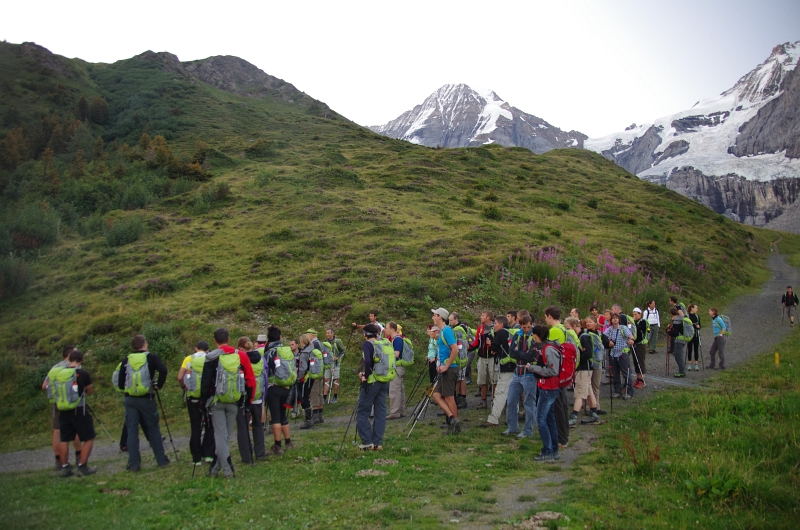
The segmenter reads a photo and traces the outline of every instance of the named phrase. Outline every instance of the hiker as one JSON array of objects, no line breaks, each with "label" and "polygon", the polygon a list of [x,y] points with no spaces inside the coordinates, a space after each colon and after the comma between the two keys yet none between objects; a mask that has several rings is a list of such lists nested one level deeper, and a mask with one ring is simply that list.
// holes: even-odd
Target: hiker
[{"label": "hiker", "polygon": [[[358,447],[362,450],[382,450],[383,438],[385,432],[386,416],[386,397],[389,390],[389,382],[379,381],[375,372],[376,366],[377,349],[382,347],[375,344],[382,329],[372,323],[363,327],[364,340],[362,344],[363,360],[363,371],[359,373],[361,384],[357,405],[357,431],[362,443]],[[374,418],[371,425],[369,418],[372,410]]]},{"label": "hiker", "polygon": [[333,365],[325,369],[324,380],[324,397],[327,401],[328,394],[333,390],[333,395],[329,403],[337,403],[340,380],[341,363],[346,353],[346,348],[340,338],[336,337],[332,328],[325,329],[326,341],[331,345],[333,357]]},{"label": "hiker", "polygon": [[[518,310],[510,310],[506,312],[506,318],[508,321],[508,330],[516,330],[520,329],[518,322]],[[515,332],[511,331],[509,332],[513,334]]]},{"label": "hiker", "polygon": [[656,352],[657,343],[660,326],[660,315],[657,309],[655,300],[650,299],[647,303],[647,307],[643,313],[643,317],[648,323],[650,328],[650,332],[647,337],[647,345],[648,353],[655,354]]},{"label": "hiker", "polygon": [[711,317],[714,337],[714,340],[709,350],[710,362],[708,369],[715,369],[715,356],[719,353],[719,369],[725,370],[725,350],[726,338],[725,334],[728,330],[723,320],[719,315],[716,307],[709,308],[709,316]]},{"label": "hiker", "polygon": [[[558,431],[559,445],[560,448],[566,448],[568,444],[569,434],[569,409],[567,392],[567,388],[560,388],[559,393],[554,406],[556,423]],[[560,321],[561,313],[559,308],[555,306],[550,306],[545,309],[545,321],[549,329],[547,340],[561,345],[567,342],[567,335],[565,326]]]},{"label": "hiker", "polygon": [[[612,313],[610,319],[610,327],[604,332],[609,341],[610,350],[610,361],[613,378],[614,392],[614,398],[631,399],[633,396],[633,391],[629,352],[634,343],[633,336],[628,327],[620,325],[620,315]],[[620,380],[621,376],[625,378],[625,383],[621,385]]]},{"label": "hiker", "polygon": [[800,301],[797,294],[793,293],[792,286],[787,286],[786,291],[782,297],[781,303],[782,301],[783,310],[790,320],[790,326],[793,327],[795,318],[797,314],[797,308]]},{"label": "hiker", "polygon": [[679,302],[677,296],[670,296],[670,302],[678,311],[678,315],[682,318],[688,316],[688,312],[686,307],[683,303]]},{"label": "hiker", "polygon": [[[51,429],[53,430],[52,439],[52,446],[55,458],[55,470],[62,470],[62,463],[60,459],[61,447],[60,420],[59,421],[60,412],[54,400],[51,383],[62,369],[68,367],[70,363],[69,356],[75,348],[75,346],[65,346],[62,350],[62,361],[52,366],[42,384],[42,389],[46,390],[51,400]],[[77,435],[73,441],[76,461],[76,465],[79,464],[81,452],[81,442]]]},{"label": "hiker", "polygon": [[311,402],[311,392],[315,382],[310,372],[310,368],[319,369],[322,367],[311,366],[313,361],[316,366],[317,362],[313,355],[313,346],[310,338],[308,334],[304,334],[299,337],[298,347],[300,348],[297,360],[297,380],[296,387],[297,397],[305,416],[305,421],[299,428],[304,430],[313,428],[314,423]]},{"label": "hiker", "polygon": [[[406,396],[404,382],[405,366],[396,366],[395,368],[397,375],[389,384],[388,390],[390,407],[389,414],[386,418],[388,420],[396,420],[405,416],[405,408]],[[395,358],[395,362],[400,359],[404,348],[404,340],[400,335],[398,329],[398,325],[392,321],[387,323],[384,332],[388,340],[392,343]]]},{"label": "hiker", "polygon": [[633,311],[633,329],[634,335],[633,358],[634,369],[636,374],[636,381],[634,384],[634,388],[640,389],[646,386],[645,380],[646,374],[646,357],[648,330],[648,321],[643,318],[641,309],[637,306]]},{"label": "hiker", "polygon": [[69,364],[58,372],[53,382],[56,399],[56,406],[59,410],[60,451],[61,477],[68,477],[73,474],[69,461],[69,444],[77,438],[82,442],[82,446],[76,472],[78,476],[84,476],[96,473],[96,469],[88,467],[88,460],[92,452],[94,440],[96,436],[91,413],[87,410],[86,395],[93,394],[92,380],[88,371],[84,370],[81,366],[85,355],[78,349],[73,349],[68,356]]},{"label": "hiker", "polygon": [[438,379],[433,396],[435,402],[441,409],[445,416],[448,434],[457,434],[461,432],[461,425],[459,420],[455,397],[457,380],[459,375],[459,368],[457,362],[459,352],[455,334],[447,324],[449,313],[445,308],[432,309],[432,322],[439,331],[439,337],[437,341],[438,352],[437,363]]},{"label": "hiker", "polygon": [[177,379],[185,393],[191,433],[189,445],[194,465],[200,466],[204,458],[206,462],[211,462],[215,453],[214,436],[213,427],[204,403],[200,398],[201,392],[201,382],[203,370],[209,346],[206,341],[202,340],[196,344],[194,353],[185,358],[178,373]]},{"label": "hiker", "polygon": [[587,329],[588,318],[582,322],[571,316],[565,321],[567,328],[578,334],[579,342],[577,346],[578,360],[575,375],[574,402],[573,410],[568,419],[570,428],[576,425],[578,414],[583,407],[585,400],[590,405],[590,418],[581,423],[593,423],[599,421],[597,411],[598,407],[591,386],[592,363],[594,348],[594,344],[592,336]]},{"label": "hiker", "polygon": [[[371,324],[377,326],[380,330],[379,336],[383,336],[385,328],[383,324],[378,321],[378,309],[372,309],[368,315],[369,323],[366,325]],[[352,327],[363,331],[365,325],[359,324],[353,322]]]},{"label": "hiker", "polygon": [[296,358],[299,356],[300,350],[298,342],[295,340],[290,340],[289,342],[289,346]]},{"label": "hiker", "polygon": [[491,311],[483,311],[480,317],[480,323],[475,333],[475,339],[469,346],[473,355],[477,352],[478,357],[477,368],[477,383],[479,387],[479,395],[481,402],[476,409],[487,409],[487,397],[491,384],[491,391],[492,399],[495,400],[495,388],[498,380],[499,370],[499,365],[494,353],[492,351],[492,345],[494,333],[494,329],[493,325],[494,315]]},{"label": "hiker", "polygon": [[675,359],[678,366],[678,372],[674,374],[674,377],[686,377],[685,360],[685,349],[686,341],[680,340],[684,335],[684,324],[680,308],[673,306],[669,311],[672,319],[671,323],[668,327],[667,333],[671,340],[672,344],[671,351]]},{"label": "hiker", "polygon": [[155,393],[166,383],[167,367],[158,355],[148,352],[146,337],[136,334],[131,340],[132,353],[128,355],[122,360],[117,369],[117,388],[125,393],[124,402],[127,433],[128,462],[127,471],[138,472],[142,463],[139,447],[138,425],[143,421],[143,430],[147,435],[158,466],[163,467],[171,463],[165,453],[159,425],[159,415]]},{"label": "hiker", "polygon": [[607,412],[600,408],[600,399],[604,361],[606,358],[607,353],[610,349],[607,336],[599,332],[597,318],[593,316],[590,316],[585,319],[584,328],[590,334],[594,347],[594,354],[592,362],[591,383],[591,390],[596,402],[598,415],[605,415]]},{"label": "hiker", "polygon": [[499,420],[507,403],[508,390],[514,375],[515,361],[510,355],[510,342],[509,331],[507,327],[508,322],[505,316],[499,315],[494,320],[492,341],[490,347],[492,356],[498,364],[498,379],[494,391],[491,411],[483,427],[499,427]]},{"label": "hiker", "polygon": [[267,336],[264,334],[258,334],[254,346],[255,350],[259,352],[262,355],[264,355],[266,348],[267,340]]},{"label": "hiker", "polygon": [[605,333],[611,325],[611,319],[612,311],[609,309],[605,309],[602,316],[599,317],[598,323],[600,327],[599,330],[601,333]]},{"label": "hiker", "polygon": [[[533,426],[536,413],[536,379],[533,373],[526,372],[526,365],[535,362],[535,350],[534,343],[538,342],[532,333],[532,318],[528,315],[523,315],[519,320],[521,331],[514,336],[509,355],[516,361],[515,367],[507,393],[507,400],[506,421],[508,428],[501,434],[505,436],[516,435],[519,439],[532,437],[533,431]],[[520,396],[524,392],[525,422],[520,433],[518,426],[519,419],[517,412]],[[546,330],[545,326],[538,326]]]},{"label": "hiker", "polygon": [[[271,325],[267,330],[267,338],[268,342],[265,353],[265,358],[268,365],[269,383],[267,390],[266,400],[270,415],[270,426],[273,436],[274,443],[265,456],[281,456],[285,450],[289,450],[295,447],[291,440],[290,426],[288,420],[287,410],[292,408],[292,403],[289,402],[290,391],[297,378],[296,366],[293,353],[290,347],[283,346],[280,329]],[[283,436],[283,449],[281,445],[281,436]]]},{"label": "hiker", "polygon": [[556,347],[550,342],[545,342],[546,337],[549,333],[548,327],[539,325],[532,328],[531,333],[534,344],[531,350],[533,359],[524,366],[525,372],[534,376],[539,392],[536,414],[537,424],[543,447],[539,455],[533,458],[536,462],[551,461],[560,458],[559,454],[558,433],[556,422],[555,403],[560,393],[559,382],[559,371],[560,355]]},{"label": "hiker", "polygon": [[216,456],[209,469],[208,476],[215,478],[222,472],[224,477],[228,479],[235,477],[235,470],[230,456],[229,441],[239,409],[250,405],[256,384],[251,362],[246,352],[235,349],[228,344],[229,332],[224,328],[219,328],[214,331],[215,349],[206,355],[201,382],[201,398],[211,417],[214,431]]},{"label": "hiker", "polygon": [[466,365],[468,361],[468,348],[471,341],[470,331],[468,325],[464,324],[460,321],[460,316],[456,311],[449,314],[448,320],[457,342],[458,356],[454,364],[459,367],[456,389],[456,401],[458,409],[467,408],[466,389],[467,384],[466,379]]},{"label": "hiker", "polygon": [[[240,337],[237,342],[238,351],[245,352],[250,362],[254,377],[255,385],[252,391],[250,401],[245,400],[244,406],[240,408],[236,416],[237,436],[237,444],[243,464],[253,464],[253,454],[256,460],[265,459],[265,439],[263,419],[263,402],[265,393],[267,389],[267,375],[266,366],[262,354],[253,348],[253,344],[248,337]],[[252,426],[252,445],[249,434]]]},{"label": "hiker", "polygon": [[[687,352],[687,371],[693,369],[690,367],[694,366],[694,371],[699,371],[699,359],[700,337],[701,324],[698,312],[698,306],[692,303],[687,307],[688,311],[688,316],[691,321],[694,328],[694,334],[691,340],[687,344],[686,348]],[[694,353],[694,361],[691,360]]]},{"label": "hiker", "polygon": [[438,373],[437,368],[438,348],[437,343],[439,335],[439,329],[432,324],[428,324],[426,332],[429,337],[427,360],[428,360],[428,368],[430,383],[433,384]]},{"label": "hiker", "polygon": [[327,366],[333,366],[332,352],[318,339],[316,329],[310,328],[305,332],[309,336],[312,353],[316,352],[320,352],[319,356],[315,362],[320,362],[320,373],[317,375],[319,380],[310,388],[310,402],[312,410],[312,420],[314,424],[324,424],[324,418],[323,414],[324,404],[324,372],[327,361]]},{"label": "hiker", "polygon": [[580,312],[578,308],[572,308],[569,315],[571,318],[575,318],[579,320],[580,322]]}]

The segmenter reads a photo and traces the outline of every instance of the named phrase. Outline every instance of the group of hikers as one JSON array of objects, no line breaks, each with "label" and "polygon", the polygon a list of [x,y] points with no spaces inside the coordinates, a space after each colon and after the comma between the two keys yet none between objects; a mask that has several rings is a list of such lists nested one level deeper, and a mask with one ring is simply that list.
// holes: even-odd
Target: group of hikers
[{"label": "group of hikers", "polygon": [[[649,300],[644,311],[637,306],[628,317],[617,303],[602,313],[594,306],[584,318],[575,307],[563,321],[560,307],[546,307],[539,324],[527,310],[512,310],[500,315],[484,310],[475,329],[462,321],[460,315],[442,308],[432,309],[428,328],[427,369],[420,372],[420,380],[427,374],[430,385],[424,394],[440,408],[447,435],[458,435],[463,428],[458,411],[467,407],[467,386],[477,380],[479,402],[476,408],[489,414],[482,427],[497,428],[505,411],[507,427],[501,435],[531,438],[536,424],[543,446],[535,461],[558,460],[560,450],[569,444],[569,428],[576,425],[582,410],[587,415],[580,423],[597,423],[602,415],[600,390],[602,384],[612,384],[611,399],[631,400],[635,390],[646,386],[646,356],[655,353],[662,324],[655,300]],[[176,377],[183,391],[191,427],[190,450],[194,466],[209,463],[208,476],[234,477],[229,441],[235,430],[242,463],[251,464],[294,448],[288,419],[291,413],[305,418],[299,429],[309,429],[324,422],[324,404],[338,402],[341,363],[348,349],[329,327],[322,341],[314,328],[284,345],[280,329],[272,325],[254,341],[242,336],[233,347],[227,329],[220,328],[213,332],[214,349],[201,339],[182,363]],[[396,322],[379,323],[377,310],[370,311],[368,324],[352,324],[351,336],[357,329],[363,334],[362,355],[356,371],[361,382],[354,415],[361,450],[382,450],[386,423],[407,416],[405,370],[415,362],[412,343]],[[167,368],[160,356],[148,351],[147,338],[136,334],[131,340],[131,353],[123,356],[112,377],[114,387],[124,395],[125,421],[120,447],[128,452],[128,471],[140,471],[139,426],[150,443],[158,466],[169,465],[159,425],[160,390],[167,381]],[[74,347],[65,347],[63,361],[53,366],[43,384],[52,403],[53,447],[57,468],[65,478],[74,474],[69,461],[69,443],[74,443],[78,476],[96,473],[87,465],[95,436],[93,414],[85,396],[92,393],[92,376],[81,367],[84,354]],[[671,296],[667,329],[667,359],[674,356],[678,369],[674,377],[685,377],[688,370],[698,370],[700,320],[696,303],[686,306]],[[725,342],[731,330],[730,319],[709,308],[714,334],[708,369],[725,368]],[[273,436],[273,444],[266,448],[266,421]],[[423,410],[415,406],[411,420],[418,420]],[[573,391],[573,404],[569,407],[568,391]],[[796,311],[797,297],[791,300]]]}]

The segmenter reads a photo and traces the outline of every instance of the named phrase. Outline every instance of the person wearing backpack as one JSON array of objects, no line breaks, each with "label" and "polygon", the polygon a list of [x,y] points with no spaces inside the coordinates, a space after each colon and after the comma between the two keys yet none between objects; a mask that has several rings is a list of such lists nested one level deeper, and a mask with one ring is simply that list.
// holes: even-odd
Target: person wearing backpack
[{"label": "person wearing backpack", "polygon": [[[626,400],[632,398],[634,394],[632,382],[629,352],[634,343],[634,338],[632,333],[628,327],[620,325],[620,314],[612,312],[610,319],[610,325],[606,331],[605,334],[608,339],[610,348],[610,361],[613,378],[614,391],[615,391],[614,397]],[[625,382],[622,386],[620,382],[622,376],[625,378]]]},{"label": "person wearing backpack", "polygon": [[672,319],[671,323],[668,327],[667,334],[670,338],[672,343],[671,351],[675,359],[678,366],[678,372],[674,374],[674,377],[686,377],[685,360],[685,347],[687,341],[682,340],[690,330],[686,329],[690,325],[685,322],[678,307],[673,306],[669,311]]},{"label": "person wearing backpack", "polygon": [[200,398],[203,368],[209,346],[206,341],[202,340],[195,345],[195,353],[185,358],[178,373],[178,381],[186,395],[186,404],[190,422],[190,440],[189,445],[194,465],[199,466],[205,458],[206,462],[212,462],[215,452],[213,427],[203,402]]},{"label": "person wearing backpack", "polygon": [[[688,316],[694,329],[694,335],[691,340],[687,343],[687,370],[691,370],[693,365],[695,371],[699,371],[699,359],[700,337],[701,324],[698,312],[698,306],[692,303],[688,307]],[[694,362],[692,359],[692,355],[694,352]]]},{"label": "person wearing backpack", "polygon": [[[55,457],[55,469],[59,472],[63,466],[60,459],[61,449],[60,420],[59,421],[60,412],[55,403],[51,397],[51,428],[53,432],[52,439],[52,446]],[[62,350],[62,361],[52,366],[42,384],[42,389],[47,391],[49,398],[52,394],[51,380],[55,380],[56,375],[64,368],[68,367],[70,363],[69,356],[75,348],[75,346],[65,346]],[[76,436],[73,441],[77,466],[79,464],[81,452],[81,444],[80,439]]]},{"label": "person wearing backpack", "polygon": [[460,315],[456,312],[449,313],[448,322],[456,338],[458,347],[458,357],[455,364],[457,364],[459,368],[456,390],[456,401],[458,409],[467,408],[467,379],[466,368],[468,361],[468,353],[469,345],[472,341],[472,336],[469,326],[460,321]]},{"label": "person wearing backpack", "polygon": [[599,421],[597,410],[597,405],[594,394],[591,389],[591,378],[594,355],[594,341],[587,328],[594,320],[590,317],[584,320],[583,325],[576,319],[571,317],[566,320],[566,326],[579,335],[578,354],[578,363],[575,374],[574,403],[573,410],[569,417],[569,427],[576,426],[578,414],[584,406],[584,402],[588,402],[591,412],[589,420],[582,421],[582,423],[593,423]]},{"label": "person wearing backpack", "polygon": [[[388,420],[396,420],[405,416],[405,408],[406,396],[404,382],[405,367],[396,365],[396,377],[389,384],[388,390],[389,402],[389,415],[385,418]],[[398,326],[395,322],[391,321],[386,324],[384,332],[387,338],[392,344],[394,350],[395,362],[400,361],[404,346],[404,341],[399,333]]]},{"label": "person wearing backpack", "polygon": [[641,309],[637,307],[633,309],[633,330],[634,334],[633,359],[634,368],[636,375],[636,381],[634,384],[634,388],[640,389],[646,386],[645,380],[646,374],[646,358],[648,330],[649,322],[643,318]]},{"label": "person wearing backpack", "polygon": [[215,436],[216,456],[210,467],[208,475],[215,479],[221,471],[224,477],[229,479],[234,477],[234,467],[230,457],[229,440],[233,432],[237,414],[242,407],[251,402],[256,383],[252,367],[247,353],[229,346],[229,331],[224,328],[218,328],[214,333],[215,349],[206,355],[201,382],[201,398],[210,414]]},{"label": "person wearing backpack", "polygon": [[311,342],[311,338],[307,333],[300,336],[298,345],[300,350],[297,360],[297,395],[305,416],[305,421],[299,428],[304,430],[313,428],[314,422],[311,400],[311,396],[316,379],[320,379],[323,374],[323,369],[321,361],[314,353],[314,346]]},{"label": "person wearing backpack", "polygon": [[515,360],[510,355],[510,344],[511,340],[507,326],[509,322],[505,316],[500,315],[494,318],[492,341],[490,346],[492,356],[499,365],[498,381],[495,387],[491,410],[486,422],[482,427],[498,427],[501,415],[507,404],[508,390],[512,381],[516,364]]},{"label": "person wearing backpack", "polygon": [[[519,439],[532,437],[536,411],[536,380],[533,374],[526,372],[526,365],[535,361],[536,355],[534,345],[537,341],[532,333],[533,326],[531,316],[525,315],[518,320],[522,330],[514,336],[510,351],[510,357],[515,361],[514,372],[508,390],[506,402],[507,406],[506,415],[507,430],[500,434],[507,436],[516,435]],[[520,433],[519,428],[519,419],[517,411],[522,393],[524,396],[523,406],[525,411],[525,422]]]},{"label": "person wearing backpack", "polygon": [[792,286],[787,286],[786,291],[782,297],[782,304],[785,314],[790,318],[790,326],[793,327],[795,318],[797,314],[797,308],[800,301],[797,294],[794,293]]},{"label": "person wearing backpack", "polygon": [[88,410],[85,402],[86,396],[93,394],[92,380],[90,374],[81,367],[84,357],[83,353],[77,349],[73,349],[69,355],[69,364],[60,371],[52,382],[54,395],[56,399],[55,404],[59,411],[60,450],[61,476],[68,477],[73,474],[69,461],[69,444],[77,438],[82,442],[82,447],[76,473],[79,477],[96,473],[96,469],[88,467],[88,460],[91,454],[96,435],[91,414]]},{"label": "person wearing backpack", "polygon": [[124,400],[127,435],[128,460],[127,471],[139,472],[141,464],[138,429],[140,422],[143,422],[143,430],[147,435],[158,466],[163,467],[171,463],[165,453],[159,422],[159,414],[156,401],[155,390],[163,388],[167,377],[167,367],[158,355],[148,352],[146,337],[136,334],[131,340],[132,353],[126,356],[118,366],[116,374],[117,389],[125,394]]},{"label": "person wearing backpack", "polygon": [[[293,352],[289,346],[283,346],[280,329],[271,325],[267,330],[268,343],[265,352],[266,361],[268,365],[269,383],[266,399],[270,414],[270,427],[273,435],[274,443],[271,449],[267,452],[267,456],[280,456],[287,450],[293,449],[287,411],[293,407],[289,400],[290,391],[297,378],[296,366]],[[284,447],[281,446],[282,442],[281,436],[283,436]]]},{"label": "person wearing backpack", "polygon": [[[569,412],[567,388],[560,388],[559,395],[556,400],[555,405],[555,418],[558,431],[559,445],[560,448],[567,448],[569,437]],[[547,340],[555,343],[561,345],[567,342],[567,330],[560,320],[561,314],[560,309],[555,306],[548,306],[545,310],[545,321],[549,329]],[[576,338],[573,331],[573,340]]]},{"label": "person wearing backpack", "polygon": [[545,341],[550,329],[546,326],[537,325],[531,329],[531,333],[533,344],[531,349],[532,359],[523,366],[524,372],[532,375],[535,379],[538,390],[538,399],[536,407],[536,421],[543,446],[541,452],[533,460],[537,462],[552,461],[560,458],[559,454],[558,429],[556,423],[555,403],[560,393],[559,375],[562,359],[557,346],[551,341]]},{"label": "person wearing backpack", "polygon": [[591,378],[591,389],[597,408],[597,415],[605,415],[607,412],[600,408],[600,399],[604,362],[606,358],[606,353],[610,348],[608,338],[599,331],[599,324],[597,318],[590,315],[585,320],[584,326],[590,337],[593,344],[593,352]]},{"label": "person wearing backpack", "polygon": [[325,398],[327,398],[327,394],[333,391],[333,396],[329,403],[338,403],[338,396],[340,377],[340,370],[342,361],[346,353],[346,348],[342,340],[336,337],[332,328],[325,329],[326,337],[326,341],[331,344],[334,364],[329,368],[326,368],[324,376],[325,382],[325,387],[327,391]]},{"label": "person wearing backpack", "polygon": [[660,327],[660,315],[657,309],[655,300],[650,299],[647,303],[647,307],[643,313],[643,317],[648,323],[650,328],[650,332],[647,337],[647,345],[648,353],[655,355]]},{"label": "person wearing backpack", "polygon": [[[382,450],[386,421],[386,399],[389,388],[390,381],[386,381],[383,377],[390,378],[390,375],[380,377],[376,372],[377,365],[376,358],[383,355],[394,357],[388,350],[377,351],[383,347],[377,343],[381,330],[377,325],[369,324],[363,327],[364,340],[362,344],[363,362],[363,371],[358,373],[362,384],[358,397],[356,426],[361,442],[358,449],[365,450]],[[392,359],[381,357],[382,360],[386,360],[389,366],[389,371],[391,375]],[[370,425],[370,414],[374,409],[374,419]]]},{"label": "person wearing backpack", "polygon": [[[257,460],[265,459],[265,440],[263,419],[263,403],[268,384],[267,379],[267,368],[263,356],[258,350],[254,350],[253,344],[248,337],[240,337],[237,342],[238,351],[245,352],[252,367],[255,385],[251,393],[252,399],[249,403],[245,401],[244,406],[239,409],[236,419],[237,437],[237,444],[243,464],[253,464],[253,456]],[[252,444],[251,446],[250,432],[252,426]]]},{"label": "person wearing backpack", "polygon": [[448,326],[449,312],[443,307],[431,309],[433,325],[439,330],[437,342],[438,353],[437,362],[438,381],[434,388],[433,399],[445,415],[448,434],[459,434],[461,430],[461,424],[458,418],[458,409],[455,397],[459,371],[457,361],[459,353],[457,340],[453,329]]},{"label": "person wearing backpack", "polygon": [[317,330],[310,328],[305,332],[309,337],[312,348],[312,354],[317,355],[318,359],[321,364],[322,372],[319,376],[319,381],[314,384],[310,391],[310,402],[312,410],[312,420],[314,424],[324,424],[324,418],[325,388],[324,379],[325,370],[330,370],[334,363],[333,359],[334,357],[331,343],[324,343],[319,340]]},{"label": "person wearing backpack", "polygon": [[492,350],[494,331],[493,323],[494,315],[491,311],[483,311],[480,317],[480,323],[475,333],[475,338],[469,347],[473,354],[477,353],[478,357],[477,368],[477,383],[480,389],[478,395],[482,399],[477,409],[484,409],[488,408],[487,401],[490,387],[492,389],[491,394],[496,400],[496,385],[498,380],[499,370],[499,364]]},{"label": "person wearing backpack", "polygon": [[718,353],[719,356],[719,369],[725,370],[725,350],[726,338],[725,334],[728,330],[722,317],[719,316],[716,306],[709,309],[709,315],[712,321],[714,340],[709,350],[710,362],[708,369],[715,369],[715,358]]}]

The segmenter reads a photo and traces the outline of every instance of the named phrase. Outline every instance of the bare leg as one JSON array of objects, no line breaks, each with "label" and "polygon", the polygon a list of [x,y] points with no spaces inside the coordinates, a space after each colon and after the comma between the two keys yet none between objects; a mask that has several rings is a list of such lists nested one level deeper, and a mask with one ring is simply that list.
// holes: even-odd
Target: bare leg
[{"label": "bare leg", "polygon": [[[440,392],[435,392],[433,395],[434,400],[444,413],[448,417],[454,415],[450,410],[457,410],[454,402],[453,398],[443,398]],[[446,400],[449,400],[453,402],[452,404]]]},{"label": "bare leg", "polygon": [[81,454],[80,465],[84,465],[87,463],[92,451],[94,438],[83,443]]},{"label": "bare leg", "polygon": [[54,455],[60,459],[61,451],[60,430],[53,430],[52,442],[52,446]]}]

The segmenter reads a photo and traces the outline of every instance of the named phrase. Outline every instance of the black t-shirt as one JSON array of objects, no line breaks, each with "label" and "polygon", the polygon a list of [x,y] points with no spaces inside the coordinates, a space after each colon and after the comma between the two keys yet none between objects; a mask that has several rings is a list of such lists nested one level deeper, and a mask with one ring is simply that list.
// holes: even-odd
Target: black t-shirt
[{"label": "black t-shirt", "polygon": [[375,350],[374,343],[365,340],[362,344],[363,357],[364,363],[364,375],[367,380],[372,373],[374,362],[374,354]]},{"label": "black t-shirt", "polygon": [[782,303],[787,306],[798,305],[799,303],[797,294],[793,292],[790,296],[788,292],[787,292],[783,295],[782,299]]},{"label": "black t-shirt", "polygon": [[85,391],[85,387],[90,386],[92,382],[91,376],[88,371],[81,368],[76,368],[76,381],[78,384],[78,391],[80,395],[83,395]]}]

